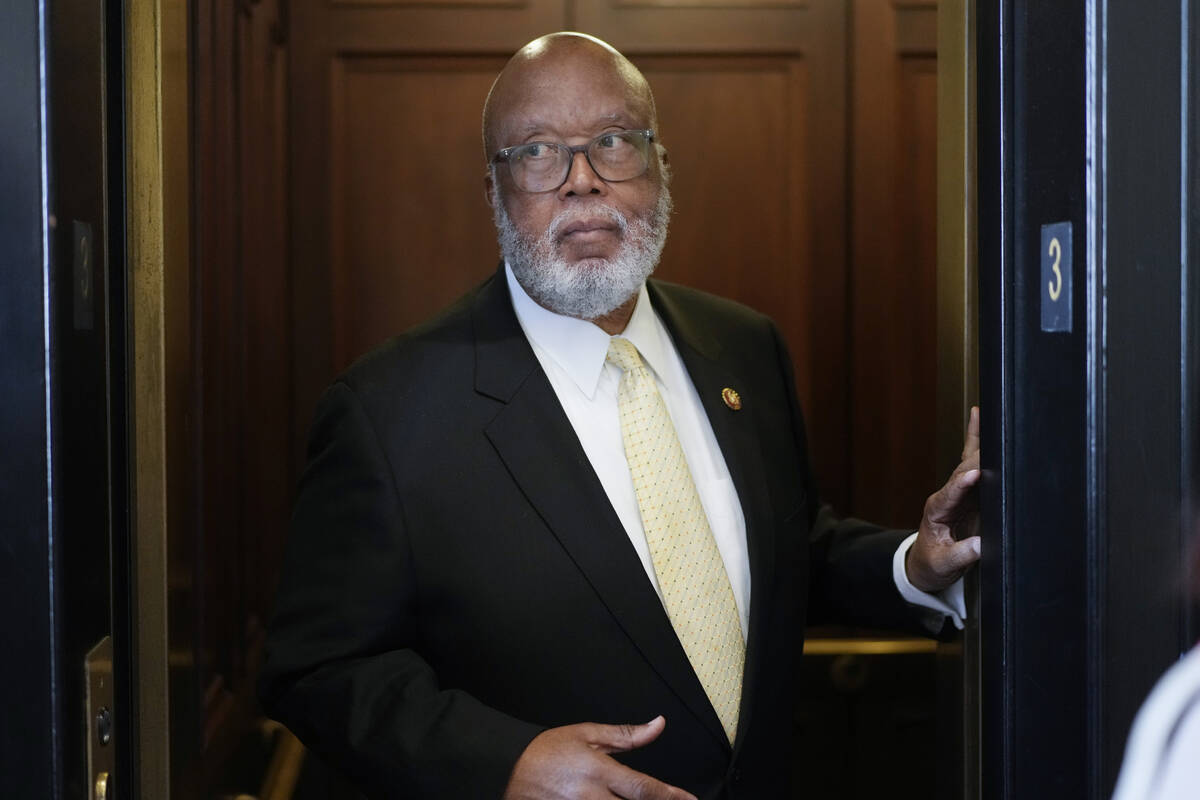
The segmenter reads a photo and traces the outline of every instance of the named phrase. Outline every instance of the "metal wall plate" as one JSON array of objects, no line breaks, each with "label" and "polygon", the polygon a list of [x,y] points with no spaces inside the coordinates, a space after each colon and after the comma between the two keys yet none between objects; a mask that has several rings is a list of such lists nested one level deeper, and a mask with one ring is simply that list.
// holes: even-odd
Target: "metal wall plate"
[{"label": "metal wall plate", "polygon": [[83,722],[87,733],[87,758],[91,800],[109,800],[116,795],[113,790],[116,745],[113,740],[114,706],[113,673],[113,651],[111,637],[106,636],[86,654],[84,667],[86,691],[85,718]]},{"label": "metal wall plate", "polygon": [[1073,293],[1072,289],[1073,267],[1073,244],[1072,223],[1068,221],[1042,225],[1040,231],[1041,259],[1041,330],[1047,332],[1071,332],[1073,328]]}]

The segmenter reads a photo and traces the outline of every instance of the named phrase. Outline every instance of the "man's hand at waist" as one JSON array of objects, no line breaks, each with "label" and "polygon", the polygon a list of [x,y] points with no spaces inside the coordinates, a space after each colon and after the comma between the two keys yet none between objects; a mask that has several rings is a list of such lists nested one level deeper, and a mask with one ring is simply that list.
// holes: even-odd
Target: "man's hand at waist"
[{"label": "man's hand at waist", "polygon": [[661,715],[648,723],[637,725],[611,725],[584,723],[548,729],[533,739],[516,763],[503,800],[545,800],[625,798],[629,800],[697,800],[691,794],[622,765],[608,754],[629,751],[646,745],[658,738],[665,726],[665,719]]}]

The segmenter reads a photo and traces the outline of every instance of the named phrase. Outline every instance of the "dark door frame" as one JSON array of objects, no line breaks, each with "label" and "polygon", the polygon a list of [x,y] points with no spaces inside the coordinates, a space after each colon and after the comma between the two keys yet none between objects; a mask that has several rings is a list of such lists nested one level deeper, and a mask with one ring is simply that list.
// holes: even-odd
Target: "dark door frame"
[{"label": "dark door frame", "polygon": [[[23,0],[0,8],[0,51],[5,52],[5,68],[0,78],[0,105],[5,112],[0,128],[0,260],[0,382],[4,385],[0,429],[0,498],[6,517],[1,598],[6,612],[7,655],[0,669],[6,696],[0,745],[0,771],[10,796],[60,798],[92,793],[87,761],[88,741],[115,773],[116,796],[132,797],[127,781],[134,773],[130,735],[135,682],[130,662],[132,604],[129,589],[125,317],[126,295],[123,225],[125,215],[122,4],[50,0]],[[112,641],[110,739],[102,746],[86,702],[84,655],[105,638]]]},{"label": "dark door frame", "polygon": [[44,113],[46,44],[44,34],[45,7],[37,0],[0,6],[0,51],[5,52],[5,68],[0,75],[0,108],[6,110],[0,123],[0,186],[0,299],[0,339],[5,350],[0,362],[0,385],[4,386],[0,427],[0,505],[5,509],[4,556],[0,561],[0,601],[8,612],[5,626],[8,656],[0,664],[4,687],[4,725],[0,727],[0,770],[14,796],[60,796],[62,755],[56,721],[59,711],[54,685],[63,666],[58,656],[55,630],[57,562],[54,556],[55,528],[54,505],[49,491],[51,470],[47,298],[50,279],[48,216],[51,200],[47,172]]},{"label": "dark door frame", "polygon": [[[978,17],[979,75],[978,129],[981,398],[984,405],[982,513],[986,538],[981,580],[982,672],[982,785],[984,798],[1051,796],[1102,798],[1111,795],[1132,716],[1157,676],[1194,642],[1198,630],[1183,593],[1197,450],[1197,277],[1189,254],[1195,252],[1196,134],[1189,117],[1195,96],[1195,0],[1128,4],[980,0]],[[1071,332],[1043,331],[1042,225],[1064,221],[1073,225]]]}]

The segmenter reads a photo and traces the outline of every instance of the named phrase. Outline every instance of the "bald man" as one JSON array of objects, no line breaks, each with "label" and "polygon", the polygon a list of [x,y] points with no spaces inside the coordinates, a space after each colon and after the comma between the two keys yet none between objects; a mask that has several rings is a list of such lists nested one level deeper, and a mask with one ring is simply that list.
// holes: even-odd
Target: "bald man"
[{"label": "bald man", "polygon": [[928,502],[917,534],[833,518],[817,499],[790,362],[771,320],[732,302],[649,279],[663,249],[671,207],[667,154],[658,137],[654,99],[642,74],[614,49],[592,37],[563,33],[539,38],[518,51],[496,80],[483,111],[486,183],[504,261],[494,276],[436,319],[389,342],[351,367],[321,398],[311,436],[308,467],[301,482],[260,689],[265,709],[373,796],[416,798],[788,798],[794,675],[806,619],[913,629],[959,616],[944,594],[978,556],[978,539],[955,536],[978,473],[977,422],[973,414],[962,466]]}]

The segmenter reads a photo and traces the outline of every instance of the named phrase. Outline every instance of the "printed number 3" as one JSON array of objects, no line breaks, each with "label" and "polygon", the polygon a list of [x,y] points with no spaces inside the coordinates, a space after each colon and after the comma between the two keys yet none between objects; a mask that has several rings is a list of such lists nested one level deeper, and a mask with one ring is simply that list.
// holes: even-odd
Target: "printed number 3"
[{"label": "printed number 3", "polygon": [[1056,281],[1048,283],[1049,296],[1052,301],[1057,301],[1061,293],[1062,285],[1062,277],[1060,269],[1061,253],[1061,245],[1057,237],[1053,237],[1049,246],[1049,255],[1054,258],[1052,269]]}]

